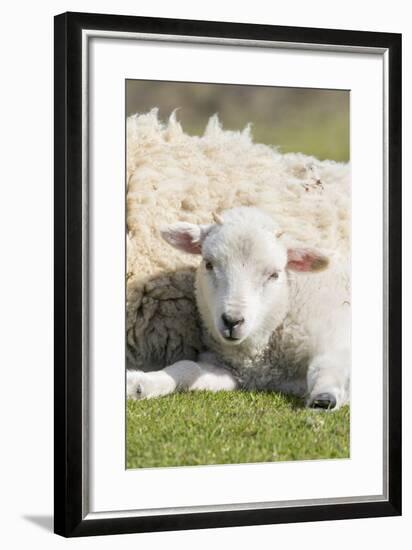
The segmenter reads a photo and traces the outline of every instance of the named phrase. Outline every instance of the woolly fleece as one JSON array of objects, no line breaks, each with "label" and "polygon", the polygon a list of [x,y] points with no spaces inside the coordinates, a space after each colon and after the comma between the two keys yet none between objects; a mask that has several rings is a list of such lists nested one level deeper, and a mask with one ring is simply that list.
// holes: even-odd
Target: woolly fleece
[{"label": "woolly fleece", "polygon": [[134,115],[127,120],[127,366],[147,371],[161,368],[180,359],[195,359],[203,347],[199,320],[194,295],[194,273],[201,256],[184,254],[170,247],[160,236],[160,226],[178,221],[194,223],[213,223],[212,213],[238,206],[255,206],[267,212],[276,222],[286,245],[317,247],[332,257],[341,256],[348,260],[350,245],[350,169],[348,164],[324,161],[298,153],[282,154],[274,147],[253,143],[249,126],[240,132],[223,130],[216,115],[210,118],[202,137],[186,135],[173,113],[165,125],[158,120],[157,111]]}]

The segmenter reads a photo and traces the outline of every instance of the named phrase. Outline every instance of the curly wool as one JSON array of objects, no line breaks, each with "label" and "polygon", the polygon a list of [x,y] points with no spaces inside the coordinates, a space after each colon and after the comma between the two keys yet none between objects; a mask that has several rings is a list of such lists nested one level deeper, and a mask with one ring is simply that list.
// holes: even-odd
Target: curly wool
[{"label": "curly wool", "polygon": [[200,224],[213,222],[212,213],[239,206],[255,206],[265,211],[274,219],[287,245],[317,247],[333,255],[348,256],[350,243],[349,227],[350,197],[350,170],[347,164],[325,161],[301,154],[282,154],[274,147],[253,143],[249,126],[240,132],[223,130],[216,115],[211,117],[203,135],[199,137],[186,135],[173,113],[166,125],[160,122],[155,108],[150,113],[131,116],[127,121],[127,360],[130,367],[145,370],[158,369],[181,359],[195,359],[204,346],[194,293],[194,272],[200,261],[200,256],[184,254],[172,248],[161,238],[159,230],[162,225],[179,221]]}]

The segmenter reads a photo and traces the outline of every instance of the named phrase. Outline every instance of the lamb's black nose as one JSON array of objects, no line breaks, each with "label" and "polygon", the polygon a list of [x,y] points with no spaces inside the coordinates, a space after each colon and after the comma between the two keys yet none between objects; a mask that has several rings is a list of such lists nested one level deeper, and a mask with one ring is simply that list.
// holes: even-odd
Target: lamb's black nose
[{"label": "lamb's black nose", "polygon": [[238,318],[230,316],[225,313],[223,313],[221,317],[224,325],[227,329],[231,330],[236,327],[244,323],[244,318]]}]

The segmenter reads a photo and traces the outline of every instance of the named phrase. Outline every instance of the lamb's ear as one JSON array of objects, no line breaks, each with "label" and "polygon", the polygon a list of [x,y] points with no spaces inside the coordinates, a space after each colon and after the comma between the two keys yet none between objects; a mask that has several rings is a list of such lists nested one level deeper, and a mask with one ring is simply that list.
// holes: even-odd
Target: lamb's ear
[{"label": "lamb's ear", "polygon": [[200,254],[202,243],[212,225],[198,225],[185,222],[178,222],[178,223],[161,228],[160,232],[164,240],[174,247],[187,253],[196,254]]},{"label": "lamb's ear", "polygon": [[328,267],[329,263],[329,259],[318,251],[312,249],[302,248],[292,248],[288,250],[288,256],[287,269],[300,272],[317,272],[322,271]]}]

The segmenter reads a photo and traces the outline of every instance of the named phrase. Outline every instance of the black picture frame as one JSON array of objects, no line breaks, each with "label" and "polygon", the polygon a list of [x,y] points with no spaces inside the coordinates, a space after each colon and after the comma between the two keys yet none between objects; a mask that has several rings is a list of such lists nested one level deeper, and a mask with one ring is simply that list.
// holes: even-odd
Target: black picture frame
[{"label": "black picture frame", "polygon": [[[65,13],[54,17],[54,65],[55,205],[55,315],[54,426],[55,448],[54,530],[57,534],[69,537],[78,536],[282,523],[401,515],[401,219],[401,34],[244,24],[80,13]],[[162,34],[181,36],[230,38],[332,46],[339,45],[385,49],[388,55],[389,72],[388,81],[388,242],[388,357],[389,363],[388,386],[388,498],[384,501],[245,510],[114,518],[110,519],[88,519],[83,511],[82,496],[84,492],[84,463],[82,459],[83,431],[83,373],[82,350],[83,340],[82,313],[84,293],[82,244],[84,236],[82,205],[82,33],[84,29]]]}]

